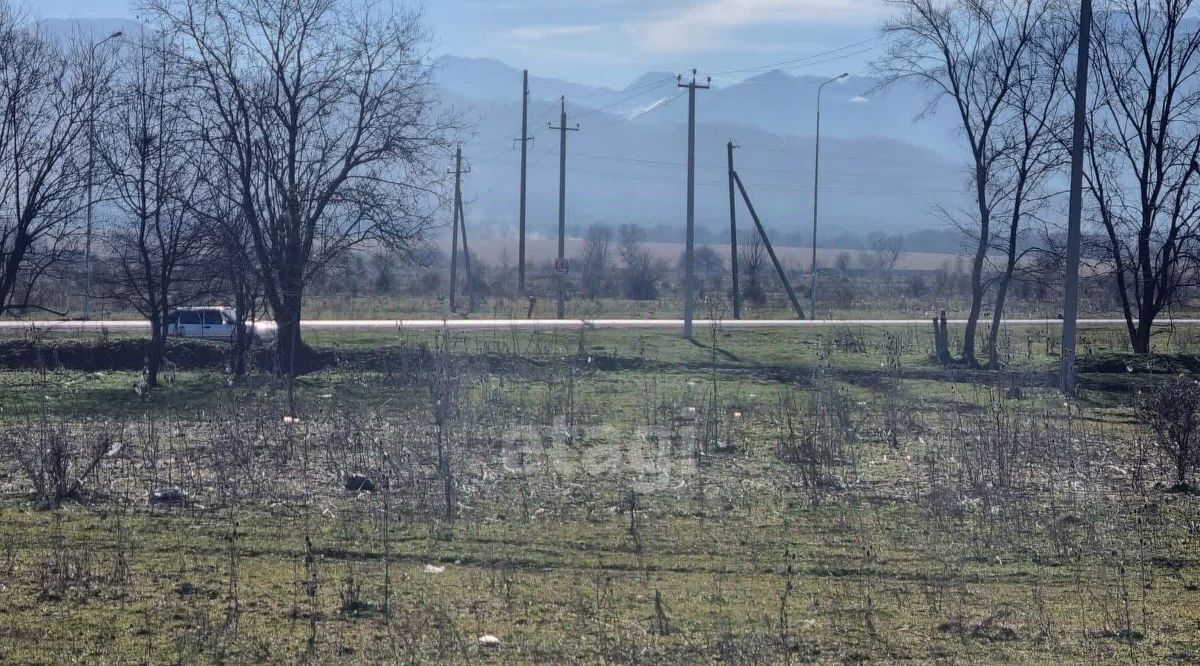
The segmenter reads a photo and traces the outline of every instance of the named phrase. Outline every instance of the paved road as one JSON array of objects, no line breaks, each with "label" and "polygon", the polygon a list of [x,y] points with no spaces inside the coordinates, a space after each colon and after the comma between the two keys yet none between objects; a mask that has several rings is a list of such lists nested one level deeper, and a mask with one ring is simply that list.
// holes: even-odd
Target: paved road
[{"label": "paved road", "polygon": [[[577,319],[551,320],[468,319],[429,320],[308,320],[302,322],[302,329],[315,331],[440,330],[549,329],[556,328],[574,330],[583,327],[594,329],[674,329],[682,327],[682,319]],[[835,320],[726,320],[718,322],[724,329],[821,328],[853,326],[877,327],[929,326],[931,319],[857,319]],[[0,332],[16,332],[34,330],[63,332],[142,331],[149,329],[148,322],[132,320],[92,321],[30,321],[0,320]],[[1004,321],[1008,326],[1059,326],[1061,319],[1014,319]],[[1085,319],[1079,321],[1080,326],[1099,325],[1124,325],[1124,319]],[[1175,325],[1198,325],[1200,319],[1175,319]],[[712,320],[697,320],[693,324],[699,330],[712,326]],[[950,325],[963,325],[967,320],[948,320]],[[264,328],[274,328],[272,323],[263,323]]]}]

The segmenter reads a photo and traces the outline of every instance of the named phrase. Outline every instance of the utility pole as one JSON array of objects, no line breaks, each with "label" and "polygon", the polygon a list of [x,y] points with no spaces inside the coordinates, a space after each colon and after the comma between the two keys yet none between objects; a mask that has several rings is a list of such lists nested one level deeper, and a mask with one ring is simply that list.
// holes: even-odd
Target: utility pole
[{"label": "utility pole", "polygon": [[[455,178],[455,184],[452,241],[450,286],[449,303],[451,312],[456,312],[457,270],[459,227],[462,214],[461,176],[465,173],[469,173],[469,169],[465,170],[462,167],[462,150],[460,144],[456,150],[456,159],[454,172]],[[465,233],[464,235],[464,248],[465,246]]]},{"label": "utility pole", "polygon": [[730,221],[730,252],[733,298],[733,314],[735,320],[741,320],[741,299],[739,283],[739,274],[737,236],[735,189],[734,152],[736,147],[731,140],[727,144]]},{"label": "utility pole", "polygon": [[468,296],[468,313],[473,313],[476,308],[476,295],[474,289],[474,284],[472,267],[468,244],[466,227],[465,222],[465,205],[460,204],[458,208],[459,222],[459,227],[462,238],[463,255],[467,282],[466,288]]},{"label": "utility pole", "polygon": [[810,319],[815,320],[816,316],[817,268],[817,242],[819,187],[820,159],[821,97],[824,87],[836,81],[846,78],[850,74],[845,73],[824,82],[818,88],[816,107],[816,128],[814,158],[813,218],[813,231],[810,273]]},{"label": "utility pole", "polygon": [[695,278],[694,253],[695,181],[695,131],[696,89],[710,89],[710,77],[705,84],[698,84],[696,80],[697,71],[692,69],[692,80],[688,83],[684,83],[681,76],[677,76],[677,85],[681,88],[687,88],[689,92],[688,161],[687,188],[687,210],[685,268],[684,321],[683,337],[690,340],[693,336],[693,325]]},{"label": "utility pole", "polygon": [[558,252],[555,267],[555,275],[557,282],[557,304],[556,313],[558,319],[563,319],[565,310],[566,267],[565,258],[565,212],[567,131],[580,131],[577,123],[575,127],[568,127],[564,96],[560,98],[561,113],[559,127],[549,125],[549,129],[560,131],[559,205],[558,212]]},{"label": "utility pole", "polygon": [[787,277],[786,273],[774,250],[769,238],[740,177],[735,170],[733,175],[736,184],[742,196],[744,201],[775,268],[778,276],[786,291],[799,319],[805,319],[804,313]]},{"label": "utility pole", "polygon": [[528,142],[533,139],[528,134],[528,111],[529,93],[528,70],[523,71],[522,127],[520,140],[521,146],[520,199],[519,210],[519,256],[518,261],[519,283],[518,287],[520,296],[526,295],[526,208],[527,186],[527,154]]},{"label": "utility pole", "polygon": [[[95,134],[95,80],[89,90],[90,100],[88,112],[88,149],[86,195],[85,264],[86,280],[83,319],[89,321],[92,317],[93,263],[92,256],[93,216],[94,199],[93,192],[94,170]],[[111,40],[119,38],[124,34],[121,30],[113,33],[103,40],[92,45],[89,53],[90,57],[89,65],[95,70],[96,49]]]},{"label": "utility pole", "polygon": [[1073,394],[1075,389],[1078,295],[1081,231],[1084,150],[1089,65],[1090,35],[1092,23],[1092,0],[1082,0],[1077,59],[1077,66],[1069,207],[1068,233],[1064,299],[1062,351],[1060,375],[1061,390],[1068,395]]}]

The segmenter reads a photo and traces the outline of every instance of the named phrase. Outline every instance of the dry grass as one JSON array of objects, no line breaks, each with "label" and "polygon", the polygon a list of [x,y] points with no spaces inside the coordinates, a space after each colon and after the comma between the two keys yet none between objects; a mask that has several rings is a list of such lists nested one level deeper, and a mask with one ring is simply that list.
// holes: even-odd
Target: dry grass
[{"label": "dry grass", "polygon": [[[400,372],[349,365],[300,379],[292,422],[284,383],[268,377],[225,388],[219,375],[180,373],[159,393],[137,397],[128,374],[8,373],[5,390],[23,394],[3,415],[0,517],[0,661],[15,663],[568,663],[795,663],[847,661],[985,663],[1185,663],[1199,653],[1196,535],[1200,528],[1200,501],[1154,487],[1171,475],[1120,395],[1093,394],[1071,406],[1020,376],[1008,378],[1025,388],[1021,400],[1006,399],[1005,381],[995,386],[931,377],[919,340],[820,338],[796,361],[741,349],[737,364],[703,345],[688,351],[655,340],[566,338],[525,345],[520,356],[443,339],[426,366]],[[78,497],[50,510],[12,454],[34,450],[50,435],[70,441],[68,457],[122,444],[87,474]],[[187,499],[150,504],[149,491],[177,488]],[[376,492],[347,491],[346,479],[355,474],[370,478]],[[484,634],[498,637],[498,648],[478,642]]]}]

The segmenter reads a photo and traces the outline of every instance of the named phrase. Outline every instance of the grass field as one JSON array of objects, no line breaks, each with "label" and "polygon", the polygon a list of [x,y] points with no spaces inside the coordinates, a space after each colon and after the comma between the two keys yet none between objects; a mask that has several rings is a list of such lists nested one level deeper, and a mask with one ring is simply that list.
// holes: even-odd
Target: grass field
[{"label": "grass field", "polygon": [[[136,371],[63,369],[52,362],[0,372],[0,663],[895,663],[1200,663],[1200,498],[1162,490],[1172,477],[1129,405],[1135,391],[1168,378],[1125,356],[1119,329],[1085,330],[1085,369],[1122,369],[1083,375],[1084,393],[1068,403],[1052,388],[1056,354],[1049,331],[1015,328],[1005,335],[1008,369],[1000,374],[947,370],[929,362],[929,331],[856,328],[822,332],[701,330],[693,343],[666,332],[375,333],[310,336],[338,362],[294,382],[261,373],[231,384],[219,368],[188,368],[180,347],[165,387],[140,391]],[[1158,338],[1168,373],[1192,364],[1198,330],[1178,329]],[[58,479],[73,491],[61,502],[34,491]],[[148,498],[162,489],[179,492],[161,503]]]}]

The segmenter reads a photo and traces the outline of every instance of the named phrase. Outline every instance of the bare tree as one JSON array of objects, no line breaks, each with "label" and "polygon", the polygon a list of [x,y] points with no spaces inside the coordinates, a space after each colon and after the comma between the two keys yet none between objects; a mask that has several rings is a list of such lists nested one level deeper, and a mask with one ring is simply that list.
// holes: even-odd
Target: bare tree
[{"label": "bare tree", "polygon": [[240,206],[221,194],[234,188],[232,176],[226,165],[218,162],[199,175],[202,182],[202,192],[196,197],[192,211],[206,231],[209,269],[206,273],[213,278],[213,288],[231,298],[237,317],[234,329],[229,370],[235,378],[244,377],[247,367],[247,354],[257,335],[255,328],[262,313],[263,303],[261,281],[253,245],[252,235]]},{"label": "bare tree", "polygon": [[1135,413],[1140,420],[1152,429],[1159,449],[1170,461],[1175,469],[1176,487],[1181,489],[1186,488],[1191,469],[1195,466],[1200,448],[1197,441],[1197,434],[1200,430],[1200,385],[1190,378],[1182,378],[1167,382],[1161,382],[1138,391],[1134,399]]},{"label": "bare tree", "polygon": [[430,72],[424,50],[426,39],[419,15],[370,0],[146,0],[146,9],[165,31],[177,35],[185,46],[181,61],[188,81],[204,98],[200,135],[233,175],[235,187],[227,194],[238,206],[250,233],[264,293],[277,324],[280,365],[289,373],[304,351],[299,328],[305,288],[324,266],[351,249],[368,244],[404,254],[431,224],[436,192],[445,175],[441,167],[451,123],[439,111],[431,95]]},{"label": "bare tree", "polygon": [[144,374],[145,384],[156,387],[165,349],[169,309],[207,291],[213,277],[204,250],[205,233],[194,212],[204,167],[190,144],[185,115],[186,101],[180,89],[172,85],[163,55],[169,47],[161,34],[153,34],[132,45],[121,83],[116,90],[114,107],[98,124],[99,150],[113,204],[118,213],[106,233],[111,256],[111,269],[100,274],[108,296],[128,305],[150,321],[151,337]]},{"label": "bare tree", "polygon": [[746,233],[739,243],[739,265],[743,276],[741,280],[742,298],[748,303],[755,306],[763,306],[766,301],[766,294],[763,282],[763,270],[766,264],[767,256],[766,248],[760,236],[756,233]]},{"label": "bare tree", "polygon": [[219,232],[214,266],[220,268],[225,288],[231,295],[237,315],[230,371],[235,378],[244,376],[247,368],[246,357],[251,346],[258,333],[252,326],[257,326],[262,310],[262,293],[261,282],[253,254],[251,234],[240,211],[230,211],[221,220],[217,228]]},{"label": "bare tree", "polygon": [[593,224],[585,232],[583,255],[583,291],[586,297],[593,298],[605,295],[609,292],[608,284],[610,279],[611,245],[613,234],[611,227],[605,225]]},{"label": "bare tree", "polygon": [[851,262],[851,257],[850,253],[846,251],[842,251],[835,257],[834,264],[834,268],[840,275],[845,276],[849,273]]},{"label": "bare tree", "polygon": [[651,251],[644,247],[646,233],[640,226],[624,224],[619,227],[620,253],[625,266],[625,291],[628,298],[635,300],[652,300],[658,297],[658,281],[662,272]]},{"label": "bare tree", "polygon": [[904,238],[899,235],[888,235],[874,231],[868,237],[869,253],[862,255],[866,261],[866,268],[881,275],[890,275],[903,253]]},{"label": "bare tree", "polygon": [[1036,46],[1042,24],[1053,16],[1056,0],[890,0],[900,13],[882,29],[893,40],[887,54],[877,66],[890,82],[914,76],[935,91],[929,107],[931,111],[943,100],[948,100],[954,108],[971,157],[971,175],[975,204],[969,228],[975,245],[971,274],[971,305],[963,340],[963,361],[972,366],[978,365],[975,353],[978,323],[986,290],[983,275],[993,235],[992,221],[1004,199],[1004,191],[994,185],[1006,147],[1000,128],[1008,121],[1010,96],[1022,73],[1021,65]]},{"label": "bare tree", "polygon": [[6,2],[0,0],[0,195],[0,314],[37,306],[31,302],[36,282],[77,250],[74,243],[89,178],[88,125],[97,106],[105,103],[113,69],[109,52],[97,53],[92,44],[66,44],[40,33],[37,26],[26,23]]},{"label": "bare tree", "polygon": [[[725,266],[720,254],[712,247],[705,244],[695,248],[694,259],[696,270],[698,294],[703,297],[712,291],[720,291],[725,272]],[[686,265],[686,256],[682,255],[679,260],[679,272],[683,275]]]},{"label": "bare tree", "polygon": [[1200,117],[1200,90],[1195,83],[1200,70],[1200,32],[1191,24],[1194,0],[1118,0],[1094,22],[1091,69],[1094,90],[1089,117],[1087,182],[1107,243],[1107,258],[1115,278],[1131,345],[1136,353],[1149,353],[1153,321],[1178,298],[1182,291],[1198,283],[1197,252],[1200,248],[1200,203],[1194,186],[1200,174],[1200,136],[1195,129]]},{"label": "bare tree", "polygon": [[[999,369],[998,345],[1009,287],[1028,253],[1037,249],[1022,246],[1022,238],[1026,237],[1032,220],[1037,218],[1058,193],[1047,190],[1047,183],[1068,163],[1069,143],[1060,139],[1068,135],[1072,124],[1066,101],[1064,82],[1068,51],[1076,43],[1077,26],[1074,18],[1059,13],[1040,22],[1032,47],[1026,50],[1017,65],[1016,75],[1005,101],[1005,111],[997,132],[998,158],[996,162],[996,177],[991,180],[995,200],[999,202],[996,212],[998,220],[1007,221],[1007,228],[998,233],[992,249],[1000,251],[1003,262],[994,280],[995,290],[991,325],[987,342],[988,368]],[[1025,262],[1031,264],[1020,272],[1021,276],[1036,275],[1037,263]]]}]

